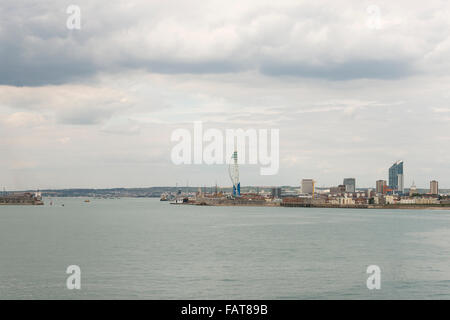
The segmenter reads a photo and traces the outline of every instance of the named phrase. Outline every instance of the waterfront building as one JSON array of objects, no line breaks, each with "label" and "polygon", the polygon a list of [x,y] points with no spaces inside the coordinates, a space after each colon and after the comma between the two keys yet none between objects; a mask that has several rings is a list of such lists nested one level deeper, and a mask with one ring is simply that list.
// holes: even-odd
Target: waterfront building
[{"label": "waterfront building", "polygon": [[404,198],[406,199],[401,199],[400,202],[400,204],[405,204],[412,205],[416,204],[416,199],[412,198]]},{"label": "waterfront building", "polygon": [[395,191],[402,193],[404,192],[404,171],[403,161],[398,161],[392,165],[389,169],[389,187]]},{"label": "waterfront building", "polygon": [[410,188],[409,192],[409,196],[412,196],[418,193],[417,188],[413,180],[413,183]]},{"label": "waterfront building", "polygon": [[433,195],[438,195],[439,193],[438,181],[433,180],[433,181],[430,182],[430,193]]},{"label": "waterfront building", "polygon": [[344,197],[340,197],[339,199],[338,197],[339,203],[339,205],[355,205],[355,200],[353,200],[353,198]]},{"label": "waterfront building", "polygon": [[345,191],[348,192],[355,192],[356,190],[356,179],[354,178],[346,178],[343,180],[343,184],[345,187]]},{"label": "waterfront building", "polygon": [[394,190],[390,188],[386,185],[385,185],[383,189],[383,193],[384,195],[391,194],[391,195],[395,192],[393,192]]},{"label": "waterfront building", "polygon": [[33,193],[29,192],[24,192],[26,193],[12,193],[5,195],[1,195],[0,198],[0,205],[43,205],[42,197],[40,192]]},{"label": "waterfront building", "polygon": [[429,198],[424,197],[420,198],[417,198],[416,200],[416,204],[421,205],[428,205],[432,204],[435,205],[440,204],[440,201],[436,198]]},{"label": "waterfront building", "polygon": [[385,198],[385,203],[388,204],[394,204],[395,202],[394,196],[392,195],[387,195]]},{"label": "waterfront building", "polygon": [[379,194],[384,194],[384,191],[385,187],[387,184],[386,180],[379,180],[377,181],[376,182],[376,193]]},{"label": "waterfront building", "polygon": [[373,198],[374,204],[378,205],[382,205],[386,202],[385,201],[384,197],[380,196],[376,196]]},{"label": "waterfront building", "polygon": [[280,189],[280,197],[278,198],[291,197],[295,197],[299,195],[298,191],[296,190]]},{"label": "waterfront building", "polygon": [[282,196],[282,189],[278,187],[274,188],[272,188],[272,193],[271,191],[272,198],[276,199],[280,199]]},{"label": "waterfront building", "polygon": [[301,184],[302,193],[305,194],[309,194],[314,195],[315,189],[315,181],[312,179],[302,179]]},{"label": "waterfront building", "polygon": [[346,192],[346,188],[345,185],[340,185],[337,187],[331,187],[330,189],[330,193],[333,194],[337,195],[338,194],[344,194]]}]

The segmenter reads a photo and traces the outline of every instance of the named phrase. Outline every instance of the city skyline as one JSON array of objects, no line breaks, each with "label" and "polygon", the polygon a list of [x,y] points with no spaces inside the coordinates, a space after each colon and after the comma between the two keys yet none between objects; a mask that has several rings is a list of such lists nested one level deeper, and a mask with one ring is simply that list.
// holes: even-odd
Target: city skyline
[{"label": "city skyline", "polygon": [[0,9],[0,61],[0,186],[12,190],[35,189],[137,187],[183,184],[189,180],[191,185],[230,184],[226,168],[218,165],[174,165],[171,161],[171,133],[178,128],[190,129],[194,121],[202,121],[206,129],[280,129],[280,163],[278,175],[260,176],[258,166],[240,165],[241,185],[298,185],[303,177],[316,177],[317,187],[337,185],[346,177],[356,177],[358,185],[370,187],[379,179],[388,179],[387,168],[397,159],[408,161],[403,186],[408,189],[413,181],[421,188],[435,178],[442,188],[450,187],[450,134],[449,81],[450,27],[448,3],[436,0],[428,1],[425,13],[419,4],[406,1],[374,4],[377,10],[368,10],[368,4],[354,0],[339,4],[322,1],[250,1],[243,3],[204,2],[195,0],[188,3],[133,1],[110,1],[107,6],[95,1],[80,0],[81,29],[68,29],[67,3],[54,0],[41,1],[30,6],[26,1],[4,0]]},{"label": "city skyline", "polygon": [[[160,185],[139,187],[133,186],[121,187],[116,186],[96,188],[97,187],[76,187],[54,188],[38,188],[8,189],[1,185],[0,195],[2,192],[21,191],[57,190],[92,190],[96,189],[101,190],[128,189],[165,188],[178,188],[182,189],[189,188],[189,189],[196,188],[208,188],[206,189],[217,187],[223,189],[228,189],[233,190],[233,185],[230,183],[222,185],[216,183],[210,184],[212,183],[198,184],[189,184],[189,180],[184,182],[179,181],[173,185]],[[298,184],[281,184],[277,185],[261,184],[246,184],[242,187],[249,188],[256,188],[260,187],[265,188],[278,188],[285,187],[302,189],[302,181],[312,182],[313,189],[321,189],[319,190],[334,188],[341,185],[346,186],[338,181],[329,185],[319,184],[317,179],[300,179]],[[432,179],[434,180],[429,180],[425,186],[416,186],[414,179],[410,186],[405,186],[404,190],[410,190],[411,188],[419,190],[432,190],[433,186],[439,190],[450,190],[448,187],[441,187],[439,180]],[[378,182],[384,182],[384,187],[389,187],[386,180],[380,179],[382,180],[376,180],[373,185],[356,185],[355,191],[348,190],[345,192],[355,192],[358,190],[362,190],[373,189],[374,191],[378,190]],[[350,178],[357,180],[357,178]]]}]

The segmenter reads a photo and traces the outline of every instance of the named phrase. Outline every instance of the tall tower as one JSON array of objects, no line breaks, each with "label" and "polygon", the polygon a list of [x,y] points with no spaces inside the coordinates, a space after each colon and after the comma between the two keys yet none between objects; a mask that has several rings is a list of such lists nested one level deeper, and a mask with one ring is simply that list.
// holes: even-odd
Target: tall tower
[{"label": "tall tower", "polygon": [[233,196],[240,196],[240,188],[239,173],[238,160],[237,151],[235,150],[231,158],[233,161],[230,163],[229,168],[229,175],[233,185]]},{"label": "tall tower", "polygon": [[315,181],[312,179],[302,179],[301,184],[302,193],[306,194],[310,194],[314,196],[315,190]]},{"label": "tall tower", "polygon": [[345,178],[343,181],[343,185],[345,185],[346,190],[344,191],[349,192],[356,192],[356,179],[354,178]]},{"label": "tall tower", "polygon": [[433,180],[433,181],[430,182],[430,193],[433,195],[438,195],[439,193],[438,181]]},{"label": "tall tower", "polygon": [[403,165],[403,161],[398,161],[392,165],[389,169],[389,187],[395,191],[397,191],[403,193],[404,191],[404,178]]},{"label": "tall tower", "polygon": [[387,186],[387,182],[384,180],[377,180],[376,183],[376,193],[379,194],[384,194],[385,187]]}]

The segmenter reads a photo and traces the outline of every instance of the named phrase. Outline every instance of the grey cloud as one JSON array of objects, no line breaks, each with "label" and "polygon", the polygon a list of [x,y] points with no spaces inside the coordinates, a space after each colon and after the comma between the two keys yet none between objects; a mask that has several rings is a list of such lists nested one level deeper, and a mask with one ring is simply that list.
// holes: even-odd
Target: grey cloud
[{"label": "grey cloud", "polygon": [[71,59],[65,59],[57,55],[42,55],[38,57],[34,56],[32,61],[19,58],[14,58],[18,55],[16,50],[5,54],[1,58],[3,62],[0,68],[0,84],[4,85],[23,86],[37,86],[80,82],[84,78],[94,75],[99,70],[89,61],[70,58]]},{"label": "grey cloud", "polygon": [[123,60],[120,64],[123,68],[139,69],[143,69],[153,73],[174,74],[181,74],[185,73],[194,74],[211,74],[230,73],[243,71],[247,68],[241,64],[230,61],[219,60],[215,61],[193,62],[171,61],[152,60],[148,61],[144,60]]},{"label": "grey cloud", "polygon": [[99,70],[90,57],[84,54],[81,45],[86,40],[65,28],[65,22],[67,18],[64,5],[49,1],[30,4],[22,1],[11,1],[10,3],[6,2],[0,9],[0,84],[18,86],[35,86],[73,82],[95,74]]},{"label": "grey cloud", "polygon": [[101,109],[89,108],[79,110],[72,110],[69,112],[65,112],[58,115],[58,122],[63,124],[84,125],[94,125],[100,123],[104,120],[109,118],[112,114],[112,112],[106,112]]},{"label": "grey cloud", "polygon": [[[288,75],[309,78],[321,78],[334,81],[363,78],[386,79],[398,79],[416,73],[415,64],[430,48],[421,48],[422,52],[392,40],[397,36],[407,44],[411,42],[411,34],[405,31],[380,37],[374,32],[365,32],[364,19],[358,27],[352,19],[364,17],[365,12],[363,7],[352,16],[329,9],[323,10],[320,5],[300,4],[288,9],[283,7],[261,10],[257,7],[243,9],[235,14],[240,18],[233,20],[214,11],[220,24],[214,25],[203,19],[196,6],[201,4],[193,2],[191,7],[183,8],[187,12],[174,11],[172,6],[149,4],[138,1],[136,6],[122,10],[123,4],[114,1],[106,5],[81,1],[82,15],[82,30],[67,30],[65,24],[67,17],[65,9],[68,4],[48,0],[30,5],[22,1],[7,1],[0,12],[0,85],[31,86],[71,83],[83,81],[101,72],[111,73],[129,69],[146,70],[153,73],[174,74],[206,74],[233,73],[251,70],[258,70],[265,75],[273,77]],[[352,27],[358,35],[347,34]],[[410,55],[408,49],[416,52]],[[437,26],[430,26],[431,31]]]},{"label": "grey cloud", "polygon": [[366,60],[364,61],[359,60],[337,64],[331,64],[324,66],[315,66],[300,64],[266,63],[261,66],[261,73],[272,76],[293,76],[309,78],[322,78],[332,80],[348,80],[365,78],[388,79],[396,79],[409,76],[417,72],[412,66],[411,62],[390,60]]}]

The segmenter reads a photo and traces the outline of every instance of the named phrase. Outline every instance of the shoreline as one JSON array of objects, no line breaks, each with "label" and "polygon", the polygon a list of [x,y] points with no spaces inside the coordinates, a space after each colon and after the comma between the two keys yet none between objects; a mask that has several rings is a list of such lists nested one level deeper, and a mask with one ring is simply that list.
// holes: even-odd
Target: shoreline
[{"label": "shoreline", "polygon": [[248,203],[197,203],[193,202],[177,203],[171,203],[169,204],[178,205],[208,206],[227,207],[237,207],[235,206],[244,207],[276,207],[299,208],[319,208],[342,209],[393,209],[416,210],[450,210],[450,205],[383,205],[323,205],[301,204],[276,204]]}]

